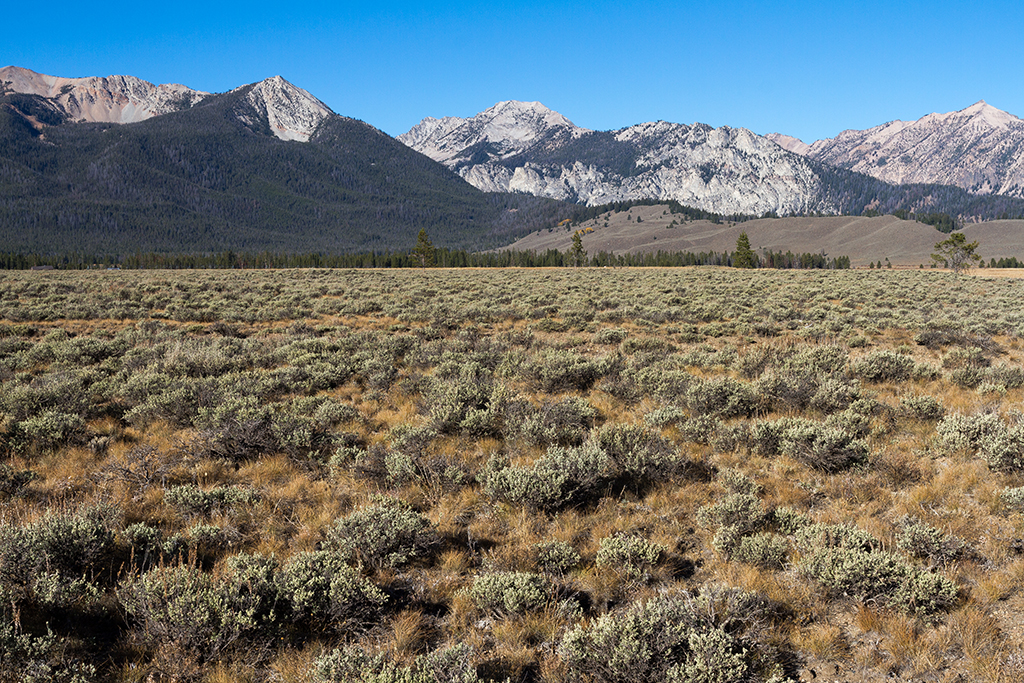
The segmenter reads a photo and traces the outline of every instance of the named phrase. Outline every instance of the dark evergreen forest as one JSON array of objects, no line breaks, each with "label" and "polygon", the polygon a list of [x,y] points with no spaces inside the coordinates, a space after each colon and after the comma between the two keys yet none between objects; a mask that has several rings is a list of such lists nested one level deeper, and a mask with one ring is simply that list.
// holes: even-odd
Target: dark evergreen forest
[{"label": "dark evergreen forest", "polygon": [[[363,122],[336,115],[324,120],[308,144],[280,140],[272,135],[265,116],[246,103],[243,90],[209,98],[193,108],[130,125],[96,124],[63,125],[44,99],[16,94],[0,98],[0,248],[16,252],[125,254],[139,251],[207,253],[229,250],[284,253],[382,251],[411,247],[419,230],[426,228],[440,246],[474,249],[496,246],[571,215],[573,206],[525,195],[485,194],[469,185],[454,173]],[[247,126],[239,118],[240,113],[256,124]]]}]

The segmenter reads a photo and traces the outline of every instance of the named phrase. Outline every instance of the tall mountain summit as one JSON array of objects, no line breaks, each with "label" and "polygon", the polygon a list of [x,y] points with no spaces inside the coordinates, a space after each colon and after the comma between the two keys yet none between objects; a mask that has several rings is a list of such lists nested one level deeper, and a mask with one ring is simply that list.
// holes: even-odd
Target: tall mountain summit
[{"label": "tall mountain summit", "polygon": [[[156,85],[133,76],[115,75],[105,77],[65,78],[45,75],[20,67],[9,66],[0,69],[0,95],[13,93],[36,96],[45,100],[45,106],[69,122],[88,123],[136,123],[158,116],[191,108],[211,95],[179,84]],[[279,75],[257,83],[240,87],[231,92],[246,90],[246,101],[257,110],[260,119],[267,118],[272,133],[280,139],[306,142],[321,121],[333,113],[329,107],[305,90],[292,84]],[[255,125],[255,119],[240,112],[240,117],[250,125]]]},{"label": "tall mountain summit", "polygon": [[933,113],[911,122],[897,120],[864,130],[848,130],[831,139],[818,140],[809,145],[789,136],[774,134],[766,136],[789,150],[832,165],[866,174],[890,183],[932,183],[957,186],[976,194],[993,194],[1024,197],[1024,120],[980,101],[965,109],[947,113]]},{"label": "tall mountain summit", "polygon": [[14,93],[38,96],[47,100],[51,108],[72,122],[132,123],[146,120],[153,117],[191,107],[210,94],[178,84],[156,85],[133,76],[115,75],[104,77],[66,78],[40,74],[25,68],[10,66],[0,69],[0,95]]}]

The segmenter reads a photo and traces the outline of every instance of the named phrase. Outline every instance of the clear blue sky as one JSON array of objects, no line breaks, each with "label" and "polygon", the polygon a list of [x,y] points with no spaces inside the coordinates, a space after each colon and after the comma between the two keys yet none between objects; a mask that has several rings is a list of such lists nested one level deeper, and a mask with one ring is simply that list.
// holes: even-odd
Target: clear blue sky
[{"label": "clear blue sky", "polygon": [[9,2],[0,47],[0,65],[15,65],[60,77],[129,74],[157,83],[176,82],[216,93],[278,74],[313,93],[338,113],[362,119],[392,135],[403,133],[425,116],[470,116],[504,99],[540,101],[582,126],[605,131],[651,120],[745,127],[757,133],[784,132],[809,141],[890,121],[965,108],[981,99],[1024,119],[1024,10],[1017,1],[823,1],[539,2],[534,1],[417,3],[391,2],[236,2],[92,3],[59,1],[47,3]]}]

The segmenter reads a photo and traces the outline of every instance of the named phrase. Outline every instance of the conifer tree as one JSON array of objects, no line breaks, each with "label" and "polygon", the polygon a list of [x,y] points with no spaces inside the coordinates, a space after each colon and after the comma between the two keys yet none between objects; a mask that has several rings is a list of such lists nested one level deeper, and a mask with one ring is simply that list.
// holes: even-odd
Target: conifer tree
[{"label": "conifer tree", "polygon": [[418,235],[418,239],[417,244],[413,251],[413,255],[421,268],[433,267],[435,262],[435,249],[428,236],[425,229],[421,229]]},{"label": "conifer tree", "polygon": [[756,268],[756,256],[751,248],[748,236],[742,231],[737,241],[736,250],[733,257],[733,266],[739,268]]}]

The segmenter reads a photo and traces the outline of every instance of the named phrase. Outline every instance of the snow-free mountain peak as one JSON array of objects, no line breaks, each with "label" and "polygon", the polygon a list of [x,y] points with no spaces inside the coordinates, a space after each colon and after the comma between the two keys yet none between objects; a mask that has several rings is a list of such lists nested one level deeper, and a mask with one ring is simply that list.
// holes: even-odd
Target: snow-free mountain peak
[{"label": "snow-free mountain peak", "polygon": [[192,106],[209,94],[178,84],[156,85],[133,76],[113,75],[106,77],[65,78],[41,74],[21,67],[9,66],[0,69],[0,92],[11,92],[38,96],[49,100],[53,107],[71,121],[121,123],[133,123]]},{"label": "snow-free mountain peak", "polygon": [[1003,194],[1024,198],[1024,121],[981,100],[967,108],[953,112],[929,114],[915,121],[906,122],[898,120],[863,130],[848,130],[831,139],[818,140],[805,150],[792,150],[820,161],[870,175],[891,183],[934,183],[958,186],[978,194]]},{"label": "snow-free mountain peak", "polygon": [[306,142],[321,122],[334,113],[328,106],[307,91],[294,85],[279,75],[242,88],[250,88],[245,99],[258,111],[266,114],[271,131],[280,139]]},{"label": "snow-free mountain peak", "polygon": [[470,156],[486,145],[488,153],[503,157],[519,153],[544,140],[556,137],[576,137],[588,131],[573,124],[569,119],[538,102],[525,102],[510,100],[500,102],[470,118],[446,117],[439,119],[427,117],[405,134],[398,136],[399,140],[435,160],[451,165],[469,160],[461,158],[463,152],[470,150]]}]

